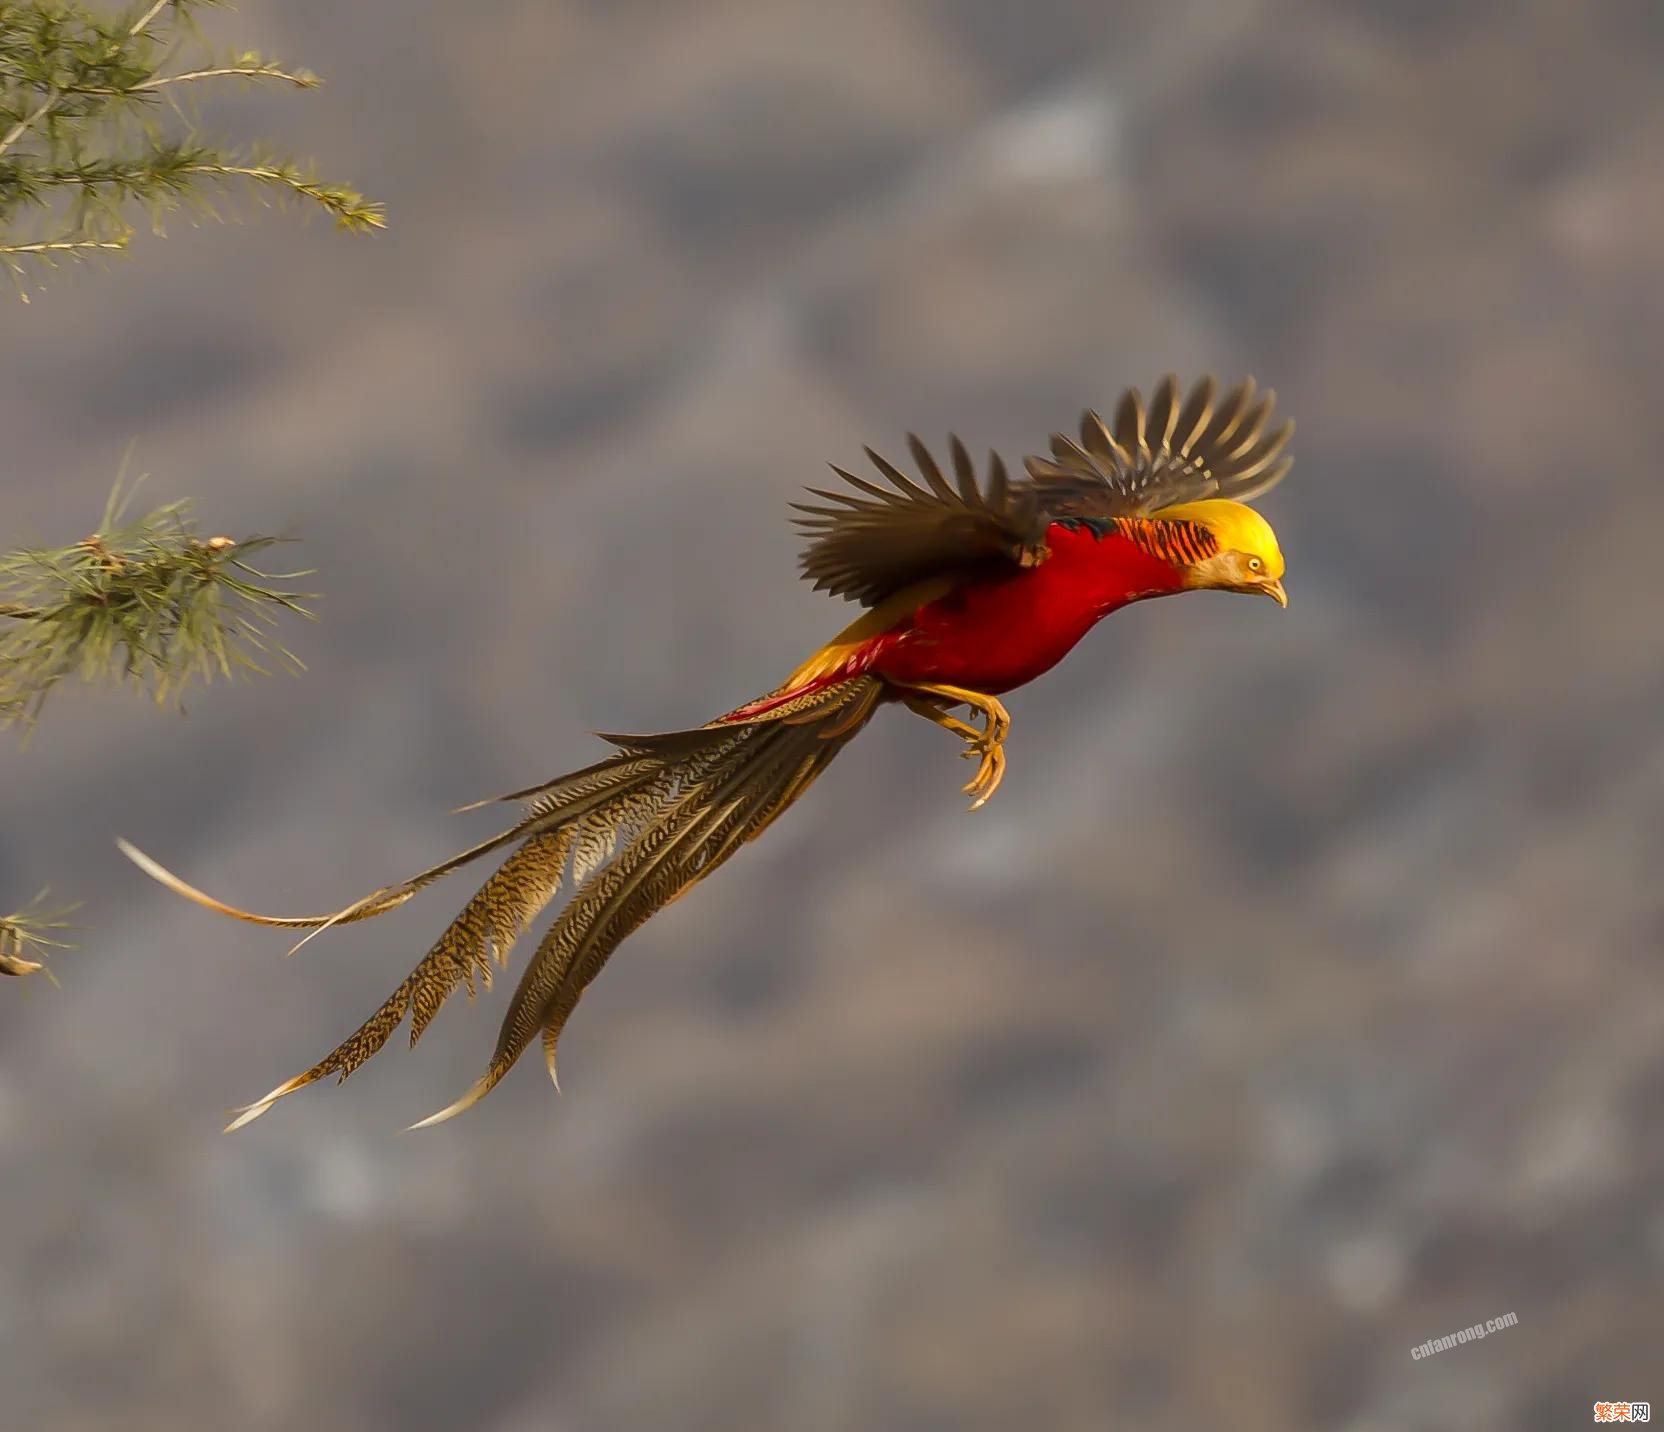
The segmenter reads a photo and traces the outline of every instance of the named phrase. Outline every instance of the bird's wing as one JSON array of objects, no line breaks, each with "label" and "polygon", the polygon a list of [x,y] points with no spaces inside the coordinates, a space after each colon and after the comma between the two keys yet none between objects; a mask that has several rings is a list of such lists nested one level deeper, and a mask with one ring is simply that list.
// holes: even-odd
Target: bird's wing
[{"label": "bird's wing", "polygon": [[1169,374],[1158,384],[1148,406],[1137,389],[1129,389],[1118,402],[1111,424],[1091,410],[1082,415],[1079,441],[1054,433],[1049,457],[1028,456],[1025,463],[1041,509],[1051,521],[1072,516],[1107,518],[1146,515],[1178,504],[1216,497],[1247,501],[1273,487],[1288,472],[1293,460],[1281,455],[1294,429],[1291,421],[1270,427],[1276,394],[1257,391],[1252,378],[1246,378],[1220,399],[1212,376],[1199,380],[1182,399],[1177,378]]},{"label": "bird's wing", "polygon": [[802,573],[819,588],[872,607],[897,592],[933,578],[963,573],[988,563],[1031,565],[1044,558],[1044,527],[1031,483],[1011,484],[998,454],[990,454],[987,483],[980,483],[969,453],[957,438],[950,439],[954,481],[950,483],[920,440],[909,434],[909,446],[925,485],[915,482],[869,448],[866,454],[890,486],[866,480],[838,467],[833,469],[855,492],[809,489],[829,505],[793,504],[802,515],[794,519],[809,539],[801,557]]}]

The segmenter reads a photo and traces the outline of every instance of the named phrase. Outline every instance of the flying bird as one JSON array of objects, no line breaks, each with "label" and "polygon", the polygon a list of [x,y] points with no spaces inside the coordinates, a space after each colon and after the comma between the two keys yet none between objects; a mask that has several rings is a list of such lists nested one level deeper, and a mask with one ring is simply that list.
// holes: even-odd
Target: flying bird
[{"label": "flying bird", "polygon": [[456,1102],[412,1127],[448,1120],[489,1093],[536,1038],[554,1080],[557,1042],[582,994],[628,934],[719,866],[794,803],[883,705],[899,705],[951,732],[978,766],[964,790],[980,808],[1002,783],[1010,718],[999,697],[1050,670],[1105,615],[1138,600],[1204,589],[1264,595],[1285,606],[1284,559],[1269,523],[1246,503],[1286,475],[1292,423],[1271,424],[1275,396],[1246,379],[1221,396],[1212,377],[1184,391],[1169,375],[1146,402],[1136,388],[1123,394],[1109,423],[1088,410],[1076,439],[1054,434],[1049,455],[1026,458],[1026,476],[1013,481],[995,453],[980,477],[963,443],[949,438],[950,479],[918,438],[908,437],[916,479],[867,448],[878,481],[833,467],[843,487],[813,490],[795,520],[807,538],[800,565],[814,585],[868,610],[796,669],[780,687],[696,729],[645,735],[605,735],[617,753],[575,772],[493,800],[523,803],[525,815],[507,830],[405,881],[379,889],[332,915],[262,916],[214,900],[124,841],[121,848],[150,876],[202,906],[247,922],[314,932],[382,915],[470,861],[516,846],[389,998],[320,1062],[237,1112],[230,1130],[250,1122],[282,1097],[332,1074],[343,1080],[379,1051],[408,1014],[413,1045],[459,985],[472,997],[569,877],[577,888],[538,945],[514,992],[486,1073]]}]

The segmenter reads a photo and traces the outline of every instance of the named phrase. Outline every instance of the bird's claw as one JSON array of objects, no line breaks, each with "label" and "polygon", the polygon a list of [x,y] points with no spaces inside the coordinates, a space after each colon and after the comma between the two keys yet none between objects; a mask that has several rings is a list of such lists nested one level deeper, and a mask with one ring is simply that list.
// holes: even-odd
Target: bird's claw
[{"label": "bird's claw", "polygon": [[1003,779],[1005,764],[1003,753],[997,750],[987,756],[975,780],[964,788],[965,793],[974,795],[970,808],[973,812],[979,809],[992,797]]},{"label": "bird's claw", "polygon": [[972,797],[971,811],[981,808],[995,792],[1003,779],[1006,763],[1002,742],[985,733],[974,743],[968,743],[962,754],[965,758],[980,757],[980,764],[977,773],[961,790]]},{"label": "bird's claw", "polygon": [[[992,796],[1003,778],[1006,763],[1003,751],[1003,742],[1011,727],[1009,714],[997,699],[954,687],[921,686],[904,699],[911,709],[961,738],[964,744],[960,754],[966,759],[977,758],[980,763],[976,775],[961,789],[973,798],[971,809],[978,809]],[[981,729],[947,714],[947,707],[962,703],[984,719]]]}]

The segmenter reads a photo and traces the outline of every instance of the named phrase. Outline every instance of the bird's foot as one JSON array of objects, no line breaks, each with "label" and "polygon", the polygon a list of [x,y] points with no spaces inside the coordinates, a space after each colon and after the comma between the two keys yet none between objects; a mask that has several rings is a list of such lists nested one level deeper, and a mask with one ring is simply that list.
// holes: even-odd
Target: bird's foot
[{"label": "bird's foot", "polygon": [[1002,742],[985,733],[981,733],[973,740],[967,742],[966,748],[961,754],[967,759],[980,757],[980,766],[975,776],[962,788],[965,793],[973,796],[971,810],[979,809],[994,793],[1003,779],[1006,763]]},{"label": "bird's foot", "polygon": [[[973,798],[971,809],[977,809],[987,802],[1002,781],[1006,764],[1002,745],[1011,725],[1009,713],[997,698],[962,688],[940,685],[915,687],[919,695],[907,697],[907,704],[912,710],[960,736],[966,742],[963,757],[980,759],[978,772],[962,789]],[[946,714],[943,706],[962,703],[984,718],[981,729]]]}]

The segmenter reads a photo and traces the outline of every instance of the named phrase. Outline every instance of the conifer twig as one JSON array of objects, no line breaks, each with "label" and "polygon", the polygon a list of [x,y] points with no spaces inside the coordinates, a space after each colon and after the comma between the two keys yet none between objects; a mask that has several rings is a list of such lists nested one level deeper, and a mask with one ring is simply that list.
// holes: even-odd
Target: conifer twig
[{"label": "conifer twig", "polygon": [[[4,154],[26,131],[56,108],[63,96],[64,91],[55,87],[49,90],[34,111],[20,118],[0,141],[0,154]],[[172,0],[155,0],[154,4],[133,23],[127,32],[129,39],[135,39],[143,33],[160,12]],[[11,18],[4,12],[0,12],[0,23]],[[48,18],[57,19],[55,14]]]},{"label": "conifer twig", "polygon": [[31,548],[0,555],[0,724],[32,725],[50,691],[64,678],[127,681],[149,690],[158,703],[177,702],[194,682],[263,671],[262,657],[299,671],[303,663],[270,635],[282,613],[310,616],[304,604],[310,595],[279,586],[309,573],[267,573],[250,560],[277,541],[268,537],[199,536],[188,501],[169,504],[133,521],[123,513],[133,491],[118,484],[97,532],[65,548]]},{"label": "conifer twig", "polygon": [[321,181],[307,166],[207,140],[178,98],[228,80],[249,84],[276,83],[307,91],[322,83],[310,70],[292,68],[252,51],[213,54],[195,29],[190,12],[209,0],[160,0],[125,18],[111,15],[84,0],[0,0],[0,258],[26,302],[25,278],[62,262],[127,248],[134,231],[127,215],[132,204],[142,207],[158,232],[164,215],[187,203],[212,216],[211,191],[229,181],[244,181],[320,208],[348,231],[365,232],[385,226],[382,207],[348,186]]},{"label": "conifer twig", "polygon": [[48,908],[43,904],[48,891],[43,889],[28,905],[8,915],[0,916],[0,975],[20,976],[41,972],[52,982],[57,982],[44,964],[49,951],[73,948],[70,944],[48,934],[70,928],[64,917],[77,908],[74,904]]}]

